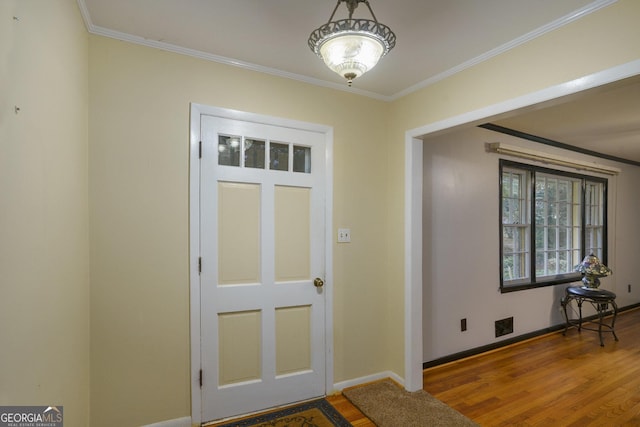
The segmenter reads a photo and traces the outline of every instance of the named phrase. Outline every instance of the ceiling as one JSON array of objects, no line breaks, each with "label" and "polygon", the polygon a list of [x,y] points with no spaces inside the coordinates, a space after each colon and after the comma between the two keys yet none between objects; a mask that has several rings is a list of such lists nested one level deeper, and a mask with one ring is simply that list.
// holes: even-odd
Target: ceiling
[{"label": "ceiling", "polygon": [[[164,47],[182,49],[218,61],[348,89],[344,78],[329,70],[306,44],[310,33],[327,22],[336,4],[336,0],[79,0],[90,31]],[[363,91],[378,97],[395,97],[414,87],[465,67],[567,23],[609,4],[610,0],[369,0],[378,21],[392,28],[397,37],[396,47],[372,70],[353,82],[353,91]],[[353,17],[372,19],[366,5],[360,4]],[[347,18],[347,8],[342,2],[334,19]]]},{"label": "ceiling", "polygon": [[[373,69],[354,81],[350,89],[343,78],[329,70],[306,44],[311,31],[327,22],[337,0],[77,0],[87,27],[92,33],[194,56],[218,62],[356,93],[384,100],[393,100],[426,86],[611,4],[612,0],[369,0],[378,21],[392,28],[397,37],[396,47]],[[630,82],[626,85],[612,85],[611,90],[597,90],[548,108],[542,108],[502,120],[498,124],[554,140],[584,146],[592,150],[640,161],[640,125],[633,121],[640,116],[640,84]],[[354,18],[371,18],[367,7],[361,4],[354,13]],[[346,18],[347,13],[345,5],[341,4],[334,19]]]},{"label": "ceiling", "polygon": [[525,112],[517,112],[511,117],[491,122],[497,125],[576,147],[582,150],[587,150],[635,162],[640,166],[640,76],[635,76],[559,100],[553,101],[550,106],[542,105]]}]

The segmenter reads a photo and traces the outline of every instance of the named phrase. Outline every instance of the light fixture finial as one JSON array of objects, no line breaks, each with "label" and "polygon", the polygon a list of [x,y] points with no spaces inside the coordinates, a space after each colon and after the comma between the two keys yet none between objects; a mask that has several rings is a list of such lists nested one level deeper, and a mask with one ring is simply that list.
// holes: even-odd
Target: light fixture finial
[{"label": "light fixture finial", "polygon": [[[396,37],[389,27],[378,22],[372,10],[368,0],[338,0],[328,22],[312,32],[308,41],[309,48],[320,57],[330,69],[347,79],[349,87],[354,79],[360,76],[375,66],[381,57],[385,55],[395,46]],[[365,19],[353,19],[352,16],[359,3],[365,3],[370,11],[373,20]],[[333,20],[335,13],[342,2],[345,2],[349,13],[349,19]]]}]

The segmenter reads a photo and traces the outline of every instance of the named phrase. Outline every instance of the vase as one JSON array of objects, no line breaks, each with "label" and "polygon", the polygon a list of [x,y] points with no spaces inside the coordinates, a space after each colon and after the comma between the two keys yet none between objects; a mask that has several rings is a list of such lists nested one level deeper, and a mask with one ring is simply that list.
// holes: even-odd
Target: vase
[{"label": "vase", "polygon": [[583,284],[583,288],[590,289],[598,289],[600,285],[600,281],[598,277],[593,275],[588,275],[584,274],[582,280]]}]

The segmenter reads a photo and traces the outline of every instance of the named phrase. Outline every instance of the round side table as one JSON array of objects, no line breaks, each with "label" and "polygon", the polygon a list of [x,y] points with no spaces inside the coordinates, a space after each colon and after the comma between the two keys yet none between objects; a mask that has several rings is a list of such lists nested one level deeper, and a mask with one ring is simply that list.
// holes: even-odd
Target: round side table
[{"label": "round side table", "polygon": [[[561,299],[561,303],[566,321],[565,328],[563,335],[565,335],[569,327],[576,326],[579,332],[582,329],[596,331],[599,333],[600,345],[604,346],[602,335],[603,329],[607,332],[612,332],[615,341],[619,341],[614,328],[618,310],[615,300],[617,295],[611,291],[600,289],[594,289],[582,287],[569,286],[565,290],[565,296]],[[582,309],[582,303],[585,301],[589,302],[597,310],[597,317],[594,321],[597,325],[597,329],[583,326]],[[578,319],[569,319],[567,312],[567,307],[574,299],[577,303],[579,316]],[[605,316],[609,310],[611,305],[613,314],[610,324],[605,322]]]}]

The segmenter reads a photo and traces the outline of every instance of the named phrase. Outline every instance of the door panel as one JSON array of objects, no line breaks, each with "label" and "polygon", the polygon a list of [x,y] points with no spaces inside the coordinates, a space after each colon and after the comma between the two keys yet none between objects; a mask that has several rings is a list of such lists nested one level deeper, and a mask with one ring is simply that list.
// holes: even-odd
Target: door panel
[{"label": "door panel", "polygon": [[297,306],[276,308],[276,375],[280,376],[292,374],[297,372],[308,371],[312,369],[310,352],[311,348],[310,338],[311,334],[311,306]]},{"label": "door panel", "polygon": [[275,278],[276,282],[296,280],[307,280],[311,279],[310,264],[310,188],[275,186]]},{"label": "door panel", "polygon": [[200,278],[201,308],[202,420],[206,421],[239,415],[325,395],[325,293],[323,288],[314,286],[315,277],[324,278],[324,251],[325,222],[324,211],[325,150],[324,133],[203,115],[201,119],[202,152],[200,186],[200,233],[202,268]]},{"label": "door panel", "polygon": [[261,376],[261,349],[260,345],[261,325],[261,313],[257,310],[253,310],[218,314],[220,359],[219,364],[220,377],[218,386],[224,386],[236,383],[259,380]]},{"label": "door panel", "polygon": [[219,274],[218,285],[224,285],[260,282],[260,185],[254,184],[219,182],[218,186],[219,202],[218,210],[219,214],[218,227],[218,258]]}]

